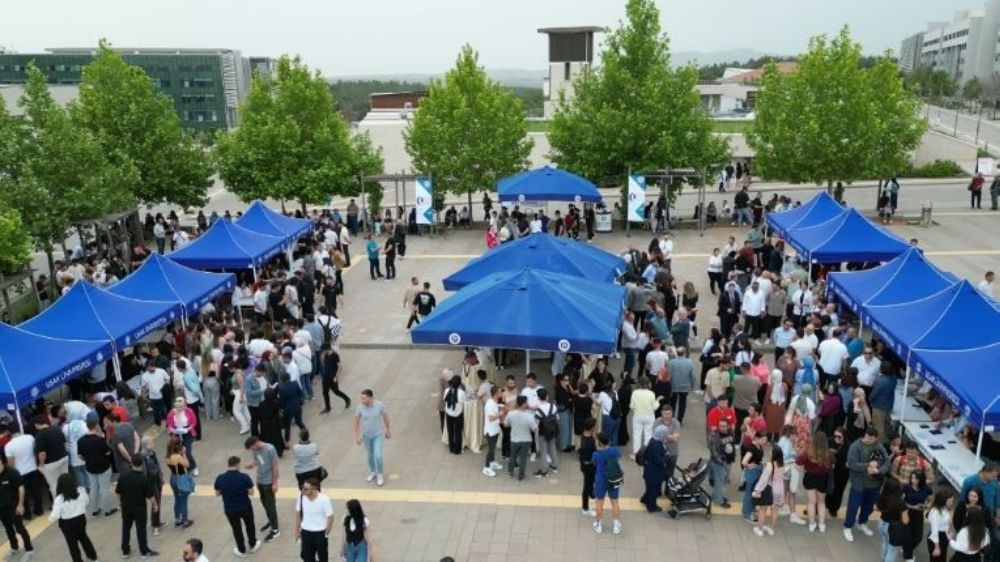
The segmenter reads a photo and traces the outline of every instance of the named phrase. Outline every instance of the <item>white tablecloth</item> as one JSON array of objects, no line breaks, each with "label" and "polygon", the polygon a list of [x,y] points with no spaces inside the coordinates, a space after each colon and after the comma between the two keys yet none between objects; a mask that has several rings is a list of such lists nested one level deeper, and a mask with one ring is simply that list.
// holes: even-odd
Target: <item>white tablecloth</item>
[{"label": "white tablecloth", "polygon": [[923,454],[934,462],[935,467],[940,474],[944,475],[956,489],[960,489],[964,480],[969,476],[979,471],[984,462],[951,435],[937,431],[933,423],[913,421],[905,421],[902,425],[908,436],[917,443]]},{"label": "white tablecloth", "polygon": [[906,406],[905,417],[905,421],[925,422],[931,422],[930,417],[917,400],[913,397],[905,397],[904,385],[898,384],[896,392],[894,406],[891,415],[892,421],[901,421],[900,416],[902,404],[905,402]]}]

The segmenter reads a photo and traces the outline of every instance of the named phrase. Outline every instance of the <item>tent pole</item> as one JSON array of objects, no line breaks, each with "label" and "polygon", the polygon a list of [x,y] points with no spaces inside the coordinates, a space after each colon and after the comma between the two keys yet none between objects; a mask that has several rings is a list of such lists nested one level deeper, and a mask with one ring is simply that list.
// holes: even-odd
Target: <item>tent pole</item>
[{"label": "tent pole", "polygon": [[16,390],[15,392],[14,405],[16,416],[17,414],[18,425],[22,434],[24,433],[23,417],[20,410],[19,406],[19,402],[16,397]]},{"label": "tent pole", "polygon": [[982,415],[977,447],[976,452],[976,457],[979,458],[981,454],[981,449],[984,435],[987,430],[985,422],[987,412],[993,408],[1000,399],[1000,395],[998,395],[984,410]]},{"label": "tent pole", "polygon": [[530,371],[530,360],[531,362],[530,354],[530,350],[525,349],[525,374],[527,375]]},{"label": "tent pole", "polygon": [[253,275],[253,276],[255,283],[258,281],[258,274],[257,267],[255,266],[252,267]]},{"label": "tent pole", "polygon": [[906,369],[904,379],[904,386],[903,401],[900,410],[900,423],[904,422],[907,408],[907,391],[910,378],[911,369],[910,364],[910,356],[912,352],[908,352],[907,356]]},{"label": "tent pole", "polygon": [[813,263],[811,259],[809,259],[808,264],[807,278],[806,281],[807,287],[811,287],[812,285],[812,273]]},{"label": "tent pole", "polygon": [[628,192],[630,188],[630,184],[631,180],[632,170],[631,166],[629,166],[626,178],[626,198],[625,215],[626,237],[630,237],[631,236],[630,232],[631,228],[630,229],[631,218],[629,212],[629,205],[630,197],[628,196]]},{"label": "tent pole", "polygon": [[118,354],[117,348],[113,345],[113,354],[112,358],[113,368],[118,383],[123,381]]},{"label": "tent pole", "polygon": [[236,303],[235,306],[237,315],[241,329],[245,329],[245,325],[242,313],[242,307],[238,304],[240,303]]}]

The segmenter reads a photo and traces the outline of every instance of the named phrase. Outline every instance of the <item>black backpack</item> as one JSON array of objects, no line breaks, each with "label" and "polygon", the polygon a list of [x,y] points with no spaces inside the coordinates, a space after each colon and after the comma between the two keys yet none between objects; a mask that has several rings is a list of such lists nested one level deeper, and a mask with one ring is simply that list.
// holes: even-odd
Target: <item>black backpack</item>
[{"label": "black backpack", "polygon": [[642,445],[635,455],[635,459],[636,463],[640,466],[644,466],[645,462],[645,455],[647,451],[647,445]]},{"label": "black backpack", "polygon": [[622,484],[624,479],[624,472],[618,460],[618,457],[609,457],[605,467],[605,477],[607,485],[613,488],[616,488]]},{"label": "black backpack", "polygon": [[611,392],[610,395],[612,402],[609,414],[612,419],[620,419],[622,415],[621,407],[615,392]]},{"label": "black backpack", "polygon": [[549,411],[540,417],[538,427],[539,435],[544,438],[551,439],[558,436],[559,428],[558,420],[556,414],[555,405],[549,404]]}]

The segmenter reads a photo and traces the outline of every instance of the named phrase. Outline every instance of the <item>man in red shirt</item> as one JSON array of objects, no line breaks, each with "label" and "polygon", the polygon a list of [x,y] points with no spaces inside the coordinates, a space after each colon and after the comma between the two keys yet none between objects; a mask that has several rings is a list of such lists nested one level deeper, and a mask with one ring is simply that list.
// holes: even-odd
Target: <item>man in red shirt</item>
[{"label": "man in red shirt", "polygon": [[707,417],[707,424],[708,432],[710,433],[718,428],[719,420],[725,418],[729,423],[729,427],[736,427],[736,414],[734,409],[730,407],[728,397],[724,394],[718,398],[717,405],[708,412]]}]

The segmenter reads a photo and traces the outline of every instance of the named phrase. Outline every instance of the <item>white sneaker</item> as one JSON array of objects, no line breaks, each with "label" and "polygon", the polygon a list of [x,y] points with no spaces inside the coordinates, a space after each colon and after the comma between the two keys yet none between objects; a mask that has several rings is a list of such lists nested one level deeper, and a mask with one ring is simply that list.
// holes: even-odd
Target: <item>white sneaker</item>
[{"label": "white sneaker", "polygon": [[595,532],[599,534],[603,533],[603,531],[602,522],[599,520],[595,520],[592,525],[593,528]]},{"label": "white sneaker", "polygon": [[240,551],[238,547],[234,547],[233,550],[234,555],[239,558],[244,558],[248,557],[246,553]]},{"label": "white sneaker", "polygon": [[581,514],[584,516],[591,517],[595,517],[596,515],[595,511],[591,510],[585,510],[581,509]]},{"label": "white sneaker", "polygon": [[613,523],[613,535],[617,535],[621,534],[623,528],[621,522],[617,520],[616,519]]},{"label": "white sneaker", "polygon": [[825,533],[826,529],[826,525],[821,523],[818,525],[818,529],[820,533]]},{"label": "white sneaker", "polygon": [[866,522],[865,524],[859,524],[858,527],[866,536],[870,537],[874,535],[874,533],[870,527],[869,527]]},{"label": "white sneaker", "polygon": [[764,531],[759,527],[754,526],[756,527],[753,527],[753,532],[756,536],[761,537],[765,536],[764,535]]},{"label": "white sneaker", "polygon": [[815,532],[817,529],[817,524],[813,523],[812,523],[810,524],[809,525],[809,532]]},{"label": "white sneaker", "polygon": [[503,465],[500,464],[495,462],[490,463],[490,468],[495,471],[503,470]]},{"label": "white sneaker", "polygon": [[789,521],[794,524],[803,525],[807,524],[807,520],[798,514],[793,512],[789,516]]},{"label": "white sneaker", "polygon": [[483,474],[490,477],[494,477],[496,476],[496,472],[495,472],[489,467],[484,467],[482,471]]},{"label": "white sneaker", "polygon": [[376,478],[376,474],[374,473],[369,473],[369,474],[366,479],[366,482],[373,482]]},{"label": "white sneaker", "polygon": [[381,474],[377,476],[376,481],[376,485],[380,487],[384,485],[385,481],[384,482],[384,478]]},{"label": "white sneaker", "polygon": [[259,539],[258,539],[250,549],[250,553],[254,553],[258,552],[261,548],[264,542]]},{"label": "white sneaker", "polygon": [[536,462],[537,457],[536,453],[531,453],[530,458],[530,462],[534,463],[535,462]]},{"label": "white sneaker", "polygon": [[200,472],[198,468],[194,468],[191,473],[193,475],[191,476],[198,477],[200,474]]},{"label": "white sneaker", "polygon": [[764,530],[767,535],[772,536],[776,535],[774,529],[768,526],[764,526]]},{"label": "white sneaker", "polygon": [[848,528],[844,528],[843,531],[844,538],[849,542],[854,542],[854,537],[852,529]]},{"label": "white sneaker", "polygon": [[702,395],[704,394],[704,390],[699,389],[694,391],[696,395]]}]

